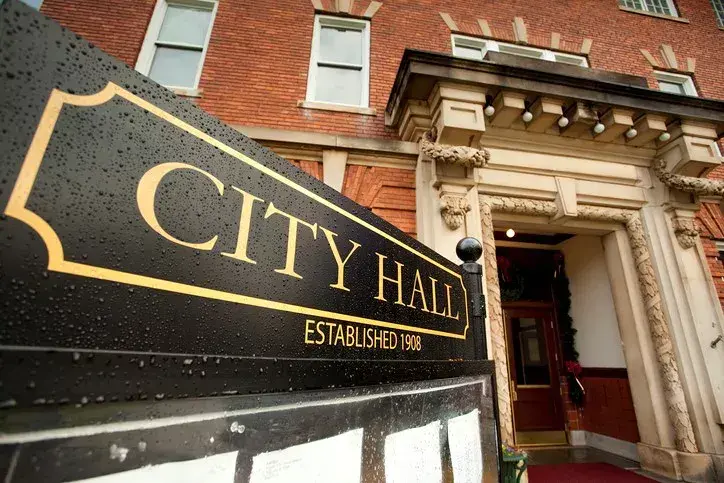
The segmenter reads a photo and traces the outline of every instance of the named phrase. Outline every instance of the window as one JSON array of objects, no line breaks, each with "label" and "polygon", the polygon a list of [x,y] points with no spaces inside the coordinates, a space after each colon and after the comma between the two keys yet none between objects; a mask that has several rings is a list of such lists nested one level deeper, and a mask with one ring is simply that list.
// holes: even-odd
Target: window
[{"label": "window", "polygon": [[369,94],[369,21],[325,16],[316,16],[312,44],[306,99],[310,101],[353,106],[367,107]]},{"label": "window", "polygon": [[459,57],[477,60],[483,60],[488,51],[492,51],[555,62],[563,63],[585,67],[589,67],[586,58],[582,56],[570,54],[565,54],[544,49],[535,48],[470,37],[453,34],[452,37],[453,55]]},{"label": "window", "polygon": [[663,72],[653,72],[659,84],[659,90],[666,92],[682,95],[695,96],[699,96],[694,85],[692,78],[686,75]]},{"label": "window", "polygon": [[197,88],[217,6],[216,1],[206,0],[181,0],[175,1],[159,0],[149,25],[141,52],[136,65],[136,70],[168,88],[193,89]]},{"label": "window", "polygon": [[724,28],[724,0],[711,0],[712,5],[717,18],[719,28]]},{"label": "window", "polygon": [[677,12],[672,0],[619,0],[619,5],[633,9],[652,13],[673,16],[678,16]]}]

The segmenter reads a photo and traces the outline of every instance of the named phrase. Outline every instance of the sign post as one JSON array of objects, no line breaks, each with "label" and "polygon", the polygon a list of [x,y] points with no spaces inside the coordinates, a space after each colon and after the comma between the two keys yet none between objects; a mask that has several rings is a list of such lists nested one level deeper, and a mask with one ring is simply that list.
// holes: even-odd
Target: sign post
[{"label": "sign post", "polygon": [[[435,454],[420,463],[425,471],[472,472],[487,481],[497,480],[498,441],[492,363],[486,359],[478,253],[467,240],[462,246],[464,270],[279,157],[16,0],[0,3],[0,180],[0,295],[1,412],[0,459],[8,469],[5,481],[204,481],[286,481],[281,468],[326,474],[333,481],[393,481],[391,475],[414,470],[413,454]],[[358,469],[339,477],[340,468],[319,457],[330,453]],[[409,441],[427,441],[417,453],[408,452]]]}]

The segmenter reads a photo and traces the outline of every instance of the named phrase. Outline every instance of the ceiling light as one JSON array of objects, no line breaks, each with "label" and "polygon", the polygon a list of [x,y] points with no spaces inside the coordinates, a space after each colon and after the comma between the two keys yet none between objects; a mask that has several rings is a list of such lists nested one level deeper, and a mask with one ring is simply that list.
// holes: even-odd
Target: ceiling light
[{"label": "ceiling light", "polygon": [[664,133],[661,133],[659,137],[658,136],[659,141],[664,142],[665,142],[669,140],[671,136],[670,133],[666,132],[662,132]]},{"label": "ceiling light", "polygon": [[605,130],[605,126],[603,123],[599,122],[597,122],[593,128],[594,133],[599,134],[600,134]]},{"label": "ceiling light", "polygon": [[495,113],[495,109],[492,105],[488,105],[484,108],[484,112],[486,116],[490,117],[494,115]]},{"label": "ceiling light", "polygon": [[630,128],[626,131],[625,135],[628,139],[632,139],[633,138],[638,134],[637,130],[632,127],[633,128]]},{"label": "ceiling light", "polygon": [[506,235],[508,238],[512,238],[514,237],[516,233],[515,232],[512,228],[510,228],[506,231]]},{"label": "ceiling light", "polygon": [[527,123],[531,121],[533,118],[533,114],[529,111],[525,110],[522,116],[523,121]]},{"label": "ceiling light", "polygon": [[558,126],[562,128],[566,127],[569,123],[569,119],[563,116],[561,116],[558,120]]}]

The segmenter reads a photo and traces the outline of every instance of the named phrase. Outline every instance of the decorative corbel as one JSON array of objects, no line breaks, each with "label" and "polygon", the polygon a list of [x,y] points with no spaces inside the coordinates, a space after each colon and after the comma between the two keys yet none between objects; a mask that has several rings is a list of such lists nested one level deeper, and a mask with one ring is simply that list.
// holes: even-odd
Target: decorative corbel
[{"label": "decorative corbel", "polygon": [[463,225],[466,215],[471,209],[470,203],[466,197],[447,194],[445,194],[440,197],[440,212],[446,224],[451,230],[455,230],[459,228]]},{"label": "decorative corbel", "polygon": [[490,157],[490,153],[484,148],[477,149],[465,146],[451,146],[440,144],[436,142],[437,128],[433,127],[422,136],[420,140],[420,152],[426,156],[440,163],[463,166],[467,168],[481,168],[488,164]]},{"label": "decorative corbel", "polygon": [[[661,159],[653,163],[653,170],[659,180],[669,188],[701,196],[724,196],[724,182],[708,179],[679,175],[671,173],[666,170],[666,164],[665,160]],[[696,245],[698,235],[698,231],[693,217],[675,216],[672,219],[672,223],[675,234],[680,245],[685,249],[691,248]]]},{"label": "decorative corbel", "polygon": [[694,218],[686,217],[675,217],[672,218],[673,228],[677,239],[682,248],[686,249],[694,247],[697,242],[698,232]]},{"label": "decorative corbel", "polygon": [[666,163],[664,159],[653,162],[653,170],[659,180],[670,188],[685,192],[692,193],[699,196],[724,196],[724,182],[710,179],[687,176],[679,175],[671,173],[666,170]]}]

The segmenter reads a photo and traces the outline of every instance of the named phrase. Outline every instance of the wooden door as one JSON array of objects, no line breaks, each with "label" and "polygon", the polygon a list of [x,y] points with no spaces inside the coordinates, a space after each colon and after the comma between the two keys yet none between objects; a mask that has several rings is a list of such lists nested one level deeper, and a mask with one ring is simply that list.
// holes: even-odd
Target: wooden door
[{"label": "wooden door", "polygon": [[524,308],[504,308],[511,393],[517,444],[544,444],[565,443],[565,429],[560,390],[559,367],[553,315],[551,308],[528,307]]}]

